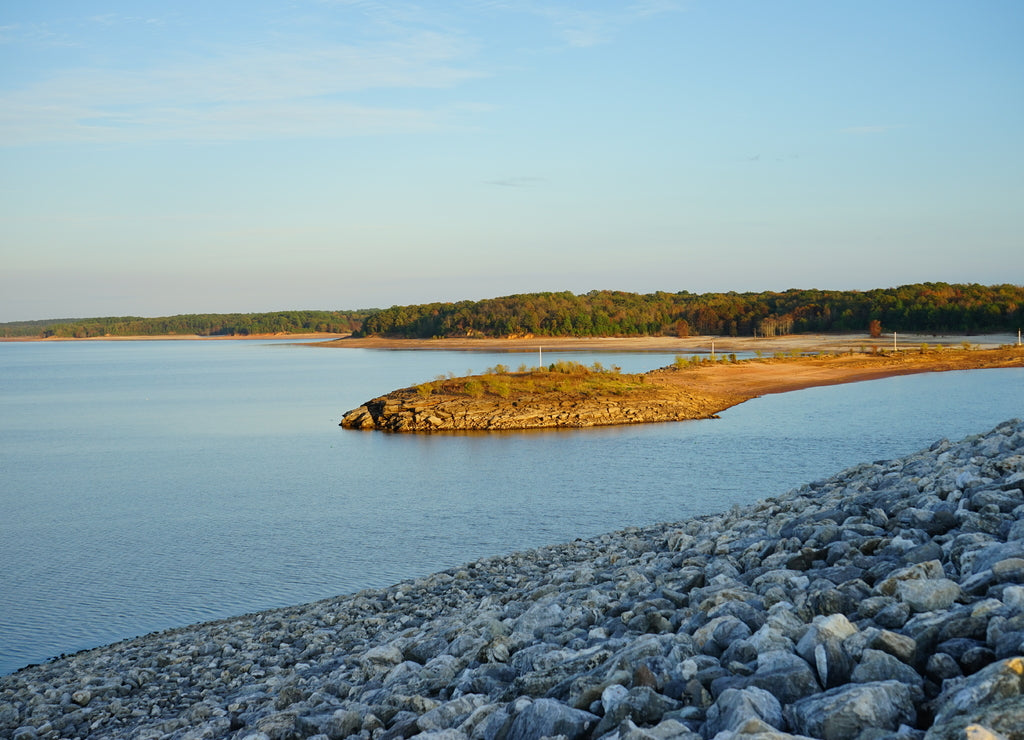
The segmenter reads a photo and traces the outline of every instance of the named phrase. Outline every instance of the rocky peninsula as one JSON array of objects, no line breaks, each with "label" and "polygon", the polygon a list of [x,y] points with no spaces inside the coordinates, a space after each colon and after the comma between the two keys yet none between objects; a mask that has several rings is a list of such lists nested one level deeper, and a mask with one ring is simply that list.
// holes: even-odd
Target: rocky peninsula
[{"label": "rocky peninsula", "polygon": [[310,604],[163,632],[68,656],[0,678],[0,736],[14,738],[339,739],[523,740],[546,737],[618,740],[778,740],[983,739],[1024,738],[1024,421],[1014,420],[958,442],[943,440],[904,458],[866,463],[747,507],[679,522],[632,528],[586,540],[485,559],[430,576]]},{"label": "rocky peninsula", "polygon": [[374,398],[345,413],[340,424],[343,428],[399,432],[492,431],[514,429],[583,427],[710,418],[732,406],[758,396],[816,386],[853,382],[914,373],[1024,366],[1024,350],[1017,346],[998,349],[957,349],[887,352],[820,354],[809,356],[794,354],[736,361],[734,356],[679,358],[677,364],[640,375],[626,375],[563,361],[545,368],[512,372],[500,366],[483,375],[454,378],[440,378]]}]

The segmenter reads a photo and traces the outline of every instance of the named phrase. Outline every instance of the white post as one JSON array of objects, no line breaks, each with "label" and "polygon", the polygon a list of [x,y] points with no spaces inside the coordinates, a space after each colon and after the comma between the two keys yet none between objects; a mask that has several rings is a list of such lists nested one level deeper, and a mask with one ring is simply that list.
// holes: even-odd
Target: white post
[{"label": "white post", "polygon": [[715,353],[714,340],[712,340],[711,343],[711,359],[714,360],[715,358]]},{"label": "white post", "polygon": [[538,366],[539,368],[543,368],[542,350],[542,347],[538,347]]},{"label": "white post", "polygon": [[894,330],[893,334],[894,340],[894,352],[898,351],[897,350],[896,336],[896,332]]},{"label": "white post", "polygon": [[1018,329],[1018,346],[1021,346],[1021,329]]}]

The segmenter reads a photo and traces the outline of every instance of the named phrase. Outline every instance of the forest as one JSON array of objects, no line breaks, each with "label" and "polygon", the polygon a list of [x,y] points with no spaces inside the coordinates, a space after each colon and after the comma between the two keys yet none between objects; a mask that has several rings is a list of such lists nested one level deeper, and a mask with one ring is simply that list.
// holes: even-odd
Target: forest
[{"label": "forest", "polygon": [[662,292],[643,294],[614,291],[593,291],[580,295],[569,292],[530,293],[476,301],[396,306],[367,315],[357,335],[414,338],[458,336],[616,336],[673,335],[766,336],[814,332],[867,332],[872,325],[876,331],[973,333],[1013,331],[1024,325],[1024,286],[929,283],[863,291],[788,290],[783,292],[723,293]]},{"label": "forest", "polygon": [[14,322],[0,324],[0,336],[9,337],[73,338],[174,335],[222,336],[242,336],[281,333],[307,333],[318,332],[348,334],[358,329],[372,310],[340,311],[318,311],[303,310],[264,313],[232,314],[190,314],[153,318],[131,317],[115,317]]},{"label": "forest", "polygon": [[1024,326],[1024,286],[928,283],[864,291],[789,290],[782,292],[675,293],[661,292],[646,294],[601,290],[578,295],[570,292],[528,293],[475,301],[443,302],[346,311],[293,311],[241,314],[189,314],[158,318],[118,317],[0,323],[0,337],[88,337],[150,335],[244,336],[261,334],[322,332],[398,338],[544,336],[770,336],[799,333],[878,332],[960,333],[1013,332]]}]

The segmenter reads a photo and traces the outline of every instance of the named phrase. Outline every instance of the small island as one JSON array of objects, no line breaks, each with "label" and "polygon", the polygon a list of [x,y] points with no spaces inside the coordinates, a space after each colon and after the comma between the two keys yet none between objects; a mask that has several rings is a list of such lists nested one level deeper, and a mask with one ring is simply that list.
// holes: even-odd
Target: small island
[{"label": "small island", "polygon": [[408,432],[485,431],[548,428],[572,428],[713,418],[727,408],[759,396],[817,386],[855,382],[915,373],[1024,366],[1024,349],[1018,346],[989,349],[921,348],[916,350],[881,352],[873,347],[871,352],[804,355],[796,353],[739,360],[733,355],[678,357],[674,364],[642,374],[627,374],[597,365],[560,362],[545,368],[511,370],[501,364],[481,375],[436,378],[432,381],[394,391],[368,401],[344,415],[340,425],[348,429]]}]

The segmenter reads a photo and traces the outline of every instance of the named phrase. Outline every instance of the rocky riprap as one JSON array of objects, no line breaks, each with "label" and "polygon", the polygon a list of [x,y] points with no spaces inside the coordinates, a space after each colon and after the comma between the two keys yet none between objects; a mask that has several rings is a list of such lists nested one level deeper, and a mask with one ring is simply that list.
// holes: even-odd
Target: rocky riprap
[{"label": "rocky riprap", "polygon": [[899,738],[1023,738],[1024,724],[1024,422],[1015,421],[957,443],[943,441],[904,459],[864,464],[749,507],[678,523],[630,529],[586,540],[482,561],[380,590],[159,633],[62,658],[0,678],[0,736],[14,738],[346,738],[616,738],[620,740],[807,737],[828,740]]}]

